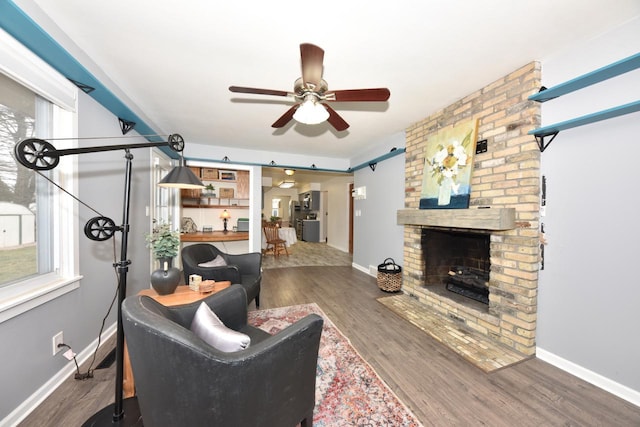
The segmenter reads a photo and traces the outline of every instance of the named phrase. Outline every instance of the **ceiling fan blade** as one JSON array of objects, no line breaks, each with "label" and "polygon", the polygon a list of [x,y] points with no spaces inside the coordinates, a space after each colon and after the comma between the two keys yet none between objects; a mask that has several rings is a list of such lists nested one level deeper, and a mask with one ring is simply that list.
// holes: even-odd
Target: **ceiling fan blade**
[{"label": "ceiling fan blade", "polygon": [[315,87],[319,87],[322,79],[324,50],[317,46],[307,43],[300,44],[301,60],[302,78],[305,85],[311,84],[311,87],[307,86],[312,91]]},{"label": "ceiling fan blade", "polygon": [[338,131],[343,131],[349,128],[349,124],[334,110],[329,105],[322,103],[322,104],[329,113],[329,118],[326,120]]},{"label": "ceiling fan blade", "polygon": [[234,86],[230,86],[229,89],[231,92],[240,93],[255,94],[264,95],[285,96],[294,95],[286,91],[275,90],[254,88]]},{"label": "ceiling fan blade", "polygon": [[272,124],[273,129],[274,128],[281,128],[291,121],[295,112],[300,105],[301,104],[296,104],[293,106],[288,110],[279,118]]},{"label": "ceiling fan blade", "polygon": [[324,98],[328,101],[347,102],[357,102],[380,101],[387,101],[390,96],[390,91],[386,88],[375,88],[371,89],[362,89],[342,90],[332,91],[326,94]]}]

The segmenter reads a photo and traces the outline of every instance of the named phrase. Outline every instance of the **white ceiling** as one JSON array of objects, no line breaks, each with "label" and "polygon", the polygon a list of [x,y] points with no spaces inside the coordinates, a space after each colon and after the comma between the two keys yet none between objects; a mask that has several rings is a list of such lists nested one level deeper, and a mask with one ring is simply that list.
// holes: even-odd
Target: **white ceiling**
[{"label": "white ceiling", "polygon": [[[558,55],[573,43],[582,43],[640,14],[639,0],[415,0],[392,2],[329,0],[320,2],[282,1],[128,0],[93,1],[79,0],[34,0],[42,9],[114,83],[136,104],[131,109],[143,112],[152,122],[147,124],[162,133],[180,133],[188,144],[194,143],[348,159],[366,151],[369,145],[397,132],[533,60],[542,60]],[[294,80],[301,76],[299,44],[307,41],[325,49],[323,76],[331,90],[388,87],[392,95],[386,103],[331,103],[335,110],[352,126],[347,131],[337,132],[326,123],[313,126],[291,123],[281,130],[270,127],[293,103],[289,98],[229,93],[229,85],[292,91]]]}]

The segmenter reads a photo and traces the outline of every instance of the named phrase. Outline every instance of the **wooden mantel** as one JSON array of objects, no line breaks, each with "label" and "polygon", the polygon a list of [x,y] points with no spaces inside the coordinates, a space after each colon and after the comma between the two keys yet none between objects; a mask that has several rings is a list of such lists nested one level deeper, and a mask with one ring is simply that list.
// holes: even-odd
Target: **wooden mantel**
[{"label": "wooden mantel", "polygon": [[397,211],[397,224],[402,225],[412,225],[485,230],[509,230],[515,228],[515,208],[471,208],[467,209],[402,209]]}]

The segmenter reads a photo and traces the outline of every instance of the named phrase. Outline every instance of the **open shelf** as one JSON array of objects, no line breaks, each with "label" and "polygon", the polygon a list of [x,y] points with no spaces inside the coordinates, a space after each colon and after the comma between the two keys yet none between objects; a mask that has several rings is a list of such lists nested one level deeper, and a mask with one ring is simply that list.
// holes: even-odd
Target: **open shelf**
[{"label": "open shelf", "polygon": [[[541,151],[543,152],[556,135],[561,131],[588,124],[640,111],[640,101],[635,101],[630,103],[598,112],[582,116],[554,124],[531,130],[527,133],[535,136]],[[543,139],[550,136],[552,138],[547,141]]]},{"label": "open shelf", "polygon": [[236,209],[250,209],[249,199],[235,198],[207,198],[207,203],[203,203],[201,199],[187,198],[182,200],[182,208],[197,208]]},{"label": "open shelf", "polygon": [[631,71],[640,67],[640,52],[629,57],[570,80],[552,87],[544,89],[537,93],[528,97],[529,100],[540,102],[544,102],[586,87],[625,73]]},{"label": "open shelf", "polygon": [[[544,102],[631,71],[640,67],[640,52],[631,56],[568,81],[550,88],[542,88],[539,92],[528,97],[531,101]],[[635,101],[630,103],[575,118],[529,131],[528,134],[534,135],[540,151],[544,152],[560,131],[640,111],[640,101]]]},{"label": "open shelf", "polygon": [[181,206],[184,208],[201,208],[222,209],[249,209],[249,206],[229,205],[219,205],[197,204],[189,204],[185,203]]}]

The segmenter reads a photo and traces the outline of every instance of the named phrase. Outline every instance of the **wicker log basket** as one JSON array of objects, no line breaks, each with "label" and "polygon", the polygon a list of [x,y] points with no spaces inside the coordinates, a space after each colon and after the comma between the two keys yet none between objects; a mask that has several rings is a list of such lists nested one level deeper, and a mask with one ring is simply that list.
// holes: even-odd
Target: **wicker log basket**
[{"label": "wicker log basket", "polygon": [[402,280],[402,270],[401,266],[397,265],[392,258],[386,258],[383,263],[378,265],[377,270],[377,284],[380,289],[386,292],[398,292],[401,290]]}]

